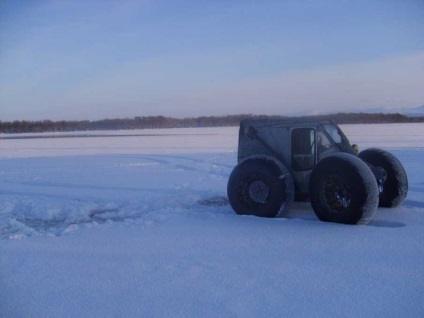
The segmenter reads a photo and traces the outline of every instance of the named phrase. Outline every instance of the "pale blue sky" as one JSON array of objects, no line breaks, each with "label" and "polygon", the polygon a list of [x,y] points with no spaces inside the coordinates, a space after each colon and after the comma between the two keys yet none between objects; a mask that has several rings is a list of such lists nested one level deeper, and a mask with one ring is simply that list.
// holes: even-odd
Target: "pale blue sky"
[{"label": "pale blue sky", "polygon": [[359,0],[217,1],[162,0],[129,1],[90,0],[25,1],[1,0],[0,5],[0,120],[83,119],[161,115],[178,117],[248,113],[265,114],[289,114],[306,111],[351,111],[377,107],[412,107],[424,104],[424,0]]}]

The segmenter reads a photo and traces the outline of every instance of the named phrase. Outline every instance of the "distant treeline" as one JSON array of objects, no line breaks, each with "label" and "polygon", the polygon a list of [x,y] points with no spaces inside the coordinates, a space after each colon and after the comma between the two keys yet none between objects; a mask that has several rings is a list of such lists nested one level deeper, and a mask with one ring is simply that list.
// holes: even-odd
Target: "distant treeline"
[{"label": "distant treeline", "polygon": [[35,121],[22,121],[4,122],[0,121],[0,133],[25,133],[48,132],[91,131],[98,130],[119,130],[150,129],[173,128],[208,127],[238,126],[241,120],[248,118],[266,118],[275,119],[282,118],[287,119],[291,118],[318,119],[333,119],[337,124],[398,123],[409,123],[424,122],[424,116],[420,117],[410,117],[400,114],[364,113],[339,113],[326,115],[293,117],[283,116],[249,115],[238,115],[216,116],[189,118],[182,119],[162,116],[153,116],[128,118],[122,119],[107,119],[92,121],[53,121],[49,120]]}]

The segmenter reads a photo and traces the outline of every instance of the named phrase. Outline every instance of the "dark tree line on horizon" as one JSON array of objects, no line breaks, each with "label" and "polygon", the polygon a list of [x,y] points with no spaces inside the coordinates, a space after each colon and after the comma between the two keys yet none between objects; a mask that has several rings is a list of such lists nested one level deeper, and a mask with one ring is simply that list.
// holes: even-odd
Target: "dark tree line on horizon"
[{"label": "dark tree line on horizon", "polygon": [[147,129],[179,128],[202,127],[213,127],[238,126],[241,120],[248,118],[263,118],[276,119],[281,118],[288,119],[292,118],[301,119],[329,119],[333,120],[338,124],[350,124],[393,123],[405,123],[424,122],[424,116],[418,117],[411,117],[400,114],[362,113],[337,113],[337,114],[295,117],[281,116],[253,115],[249,114],[220,116],[207,116],[191,118],[176,118],[161,116],[150,116],[144,117],[138,116],[131,118],[127,118],[107,119],[91,121],[86,120],[80,121],[53,121],[49,120],[35,121],[18,121],[4,122],[0,121],[0,133],[28,133],[51,132],[94,131],[97,130],[124,130]]}]

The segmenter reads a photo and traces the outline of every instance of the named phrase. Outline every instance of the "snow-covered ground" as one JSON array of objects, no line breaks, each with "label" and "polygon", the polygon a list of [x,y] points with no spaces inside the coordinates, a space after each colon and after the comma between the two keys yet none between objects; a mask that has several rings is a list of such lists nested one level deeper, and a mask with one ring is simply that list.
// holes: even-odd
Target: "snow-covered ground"
[{"label": "snow-covered ground", "polygon": [[225,200],[227,179],[236,162],[237,128],[210,128],[123,132],[117,137],[58,138],[52,139],[6,139],[0,136],[0,317],[319,317],[424,317],[424,174],[422,161],[424,157],[424,124],[400,125],[347,125],[341,127],[352,141],[363,149],[374,146],[392,151],[404,165],[409,177],[409,193],[403,205],[395,209],[380,209],[374,220],[367,225],[351,226],[319,222],[308,203],[296,203],[286,218],[266,219],[235,215]]}]

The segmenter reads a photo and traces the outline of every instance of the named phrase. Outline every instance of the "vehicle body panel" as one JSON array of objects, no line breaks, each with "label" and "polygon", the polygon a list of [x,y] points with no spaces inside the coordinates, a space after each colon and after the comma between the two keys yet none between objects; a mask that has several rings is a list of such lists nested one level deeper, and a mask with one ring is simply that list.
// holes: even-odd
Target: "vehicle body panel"
[{"label": "vehicle body panel", "polygon": [[336,124],[329,120],[309,120],[301,119],[297,120],[289,119],[248,119],[242,121],[240,125],[238,149],[238,162],[251,156],[260,155],[264,155],[271,156],[282,162],[289,170],[293,177],[297,196],[302,197],[307,196],[310,175],[314,167],[318,161],[336,152],[346,152],[357,155],[350,144],[347,138]]}]

